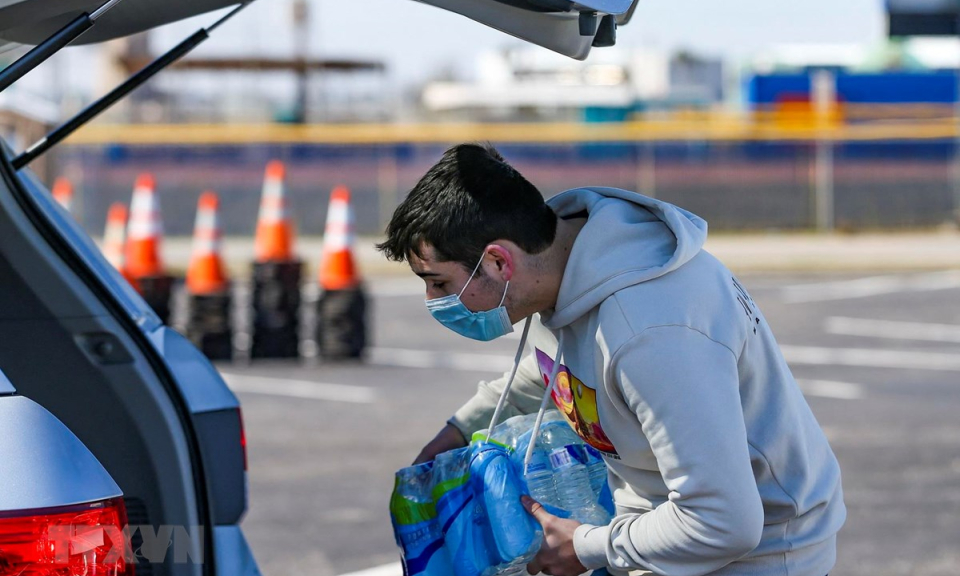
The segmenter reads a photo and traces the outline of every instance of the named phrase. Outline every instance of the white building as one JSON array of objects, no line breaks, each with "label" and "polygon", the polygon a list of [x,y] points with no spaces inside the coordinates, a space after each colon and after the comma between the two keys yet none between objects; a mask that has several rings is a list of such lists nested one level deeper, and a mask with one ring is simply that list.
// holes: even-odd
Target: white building
[{"label": "white building", "polygon": [[422,104],[428,112],[484,119],[535,119],[539,117],[558,119],[579,117],[587,109],[619,109],[627,112],[649,106],[658,107],[678,102],[687,104],[716,102],[722,98],[722,66],[718,60],[706,60],[686,55],[671,56],[663,52],[644,49],[607,49],[595,52],[588,61],[577,61],[545,51],[527,47],[485,52],[478,57],[469,78],[464,80],[438,80],[427,83],[422,92]]}]

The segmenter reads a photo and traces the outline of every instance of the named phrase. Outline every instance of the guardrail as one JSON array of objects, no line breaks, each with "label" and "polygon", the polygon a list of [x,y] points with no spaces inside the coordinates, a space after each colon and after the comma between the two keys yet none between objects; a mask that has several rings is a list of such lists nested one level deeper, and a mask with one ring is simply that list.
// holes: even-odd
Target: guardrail
[{"label": "guardrail", "polygon": [[804,115],[761,113],[750,117],[713,114],[615,123],[520,123],[498,124],[479,123],[433,124],[334,124],[300,125],[270,124],[225,124],[92,125],[84,128],[65,142],[72,145],[142,144],[193,145],[286,143],[291,144],[440,144],[482,140],[501,143],[651,142],[704,141],[771,141],[794,142],[823,140],[831,142],[960,139],[960,123],[956,117],[903,120],[881,120],[859,123],[841,123],[827,118],[821,122],[811,121]]}]

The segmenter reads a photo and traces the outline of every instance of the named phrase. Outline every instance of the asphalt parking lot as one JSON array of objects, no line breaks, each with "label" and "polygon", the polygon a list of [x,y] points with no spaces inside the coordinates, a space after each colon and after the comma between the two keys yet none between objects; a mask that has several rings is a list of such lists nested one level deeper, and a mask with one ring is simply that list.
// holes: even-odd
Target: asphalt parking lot
[{"label": "asphalt parking lot", "polygon": [[[878,275],[742,275],[740,279],[764,311],[799,382],[841,462],[848,518],[841,534],[838,565],[832,574],[860,576],[956,576],[960,562],[960,417],[960,270]],[[476,382],[508,369],[518,340],[514,336],[482,345],[454,335],[431,320],[422,303],[422,283],[413,277],[373,279],[368,282],[373,302],[373,346],[368,363],[336,366],[283,363],[224,364],[219,367],[243,402],[249,450],[250,509],[243,525],[264,574],[335,576],[361,571],[368,576],[392,576],[400,573],[386,506],[395,470],[407,464],[457,407],[473,393]]]}]

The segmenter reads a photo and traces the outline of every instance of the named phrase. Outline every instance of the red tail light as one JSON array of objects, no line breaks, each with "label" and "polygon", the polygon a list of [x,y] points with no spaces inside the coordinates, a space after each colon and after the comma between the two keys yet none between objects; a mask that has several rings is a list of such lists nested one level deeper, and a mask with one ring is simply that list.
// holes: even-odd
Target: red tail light
[{"label": "red tail light", "polygon": [[117,498],[89,504],[12,513],[0,511],[0,576],[134,576],[134,568],[130,548],[125,507],[121,498]]},{"label": "red tail light", "polygon": [[239,440],[243,455],[243,470],[248,471],[247,444],[244,427],[242,413],[242,411],[238,406],[237,411],[239,422],[240,436]]}]

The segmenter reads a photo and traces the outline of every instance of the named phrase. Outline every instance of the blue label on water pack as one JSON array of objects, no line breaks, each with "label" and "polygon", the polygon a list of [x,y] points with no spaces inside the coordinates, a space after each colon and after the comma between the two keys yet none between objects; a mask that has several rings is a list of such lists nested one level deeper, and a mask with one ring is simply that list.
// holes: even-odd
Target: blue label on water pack
[{"label": "blue label on water pack", "polygon": [[541,452],[534,452],[526,468],[527,474],[528,474],[545,470],[549,470],[551,465],[549,457],[548,457]]},{"label": "blue label on water pack", "polygon": [[561,448],[557,448],[550,453],[550,462],[554,470],[558,470],[579,464],[585,464],[584,459],[584,453],[575,445],[568,445]]},{"label": "blue label on water pack", "polygon": [[585,444],[583,447],[586,454],[590,461],[599,460],[603,460],[601,452],[589,445]]}]

